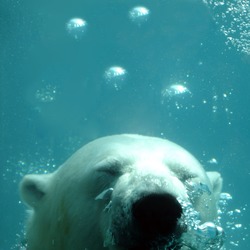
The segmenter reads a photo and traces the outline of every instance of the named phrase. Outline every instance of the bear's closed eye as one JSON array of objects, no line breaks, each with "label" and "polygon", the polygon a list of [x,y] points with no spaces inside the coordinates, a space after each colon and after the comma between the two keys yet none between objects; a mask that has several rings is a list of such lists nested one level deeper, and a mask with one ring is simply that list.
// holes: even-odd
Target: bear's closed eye
[{"label": "bear's closed eye", "polygon": [[120,176],[122,174],[121,170],[117,168],[113,168],[112,166],[106,166],[102,168],[101,168],[96,171],[101,172],[108,174],[112,176]]},{"label": "bear's closed eye", "polygon": [[182,182],[193,179],[198,177],[198,175],[191,173],[181,173],[183,174],[178,174],[178,177]]},{"label": "bear's closed eye", "polygon": [[112,176],[118,176],[122,175],[122,165],[119,161],[115,160],[109,160],[105,162],[100,162],[102,163],[98,164],[97,169],[98,172],[102,172]]}]

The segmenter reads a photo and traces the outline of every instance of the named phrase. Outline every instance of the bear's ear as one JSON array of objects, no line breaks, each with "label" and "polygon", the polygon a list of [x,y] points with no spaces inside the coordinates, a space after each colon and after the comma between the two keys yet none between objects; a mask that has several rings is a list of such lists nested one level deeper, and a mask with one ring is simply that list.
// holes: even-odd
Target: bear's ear
[{"label": "bear's ear", "polygon": [[37,207],[39,203],[46,194],[48,185],[48,181],[50,177],[49,173],[48,175],[26,175],[22,180],[19,187],[20,193],[23,200],[26,203],[33,208]]},{"label": "bear's ear", "polygon": [[220,173],[214,171],[212,172],[206,172],[209,179],[211,183],[212,187],[212,191],[216,200],[219,200],[219,198],[222,188],[223,181],[221,176]]}]

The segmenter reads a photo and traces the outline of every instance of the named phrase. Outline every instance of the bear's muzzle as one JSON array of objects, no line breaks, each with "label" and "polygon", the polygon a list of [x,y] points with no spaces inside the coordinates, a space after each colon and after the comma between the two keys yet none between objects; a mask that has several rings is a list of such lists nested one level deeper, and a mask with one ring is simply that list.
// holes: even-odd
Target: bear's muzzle
[{"label": "bear's muzzle", "polygon": [[167,193],[153,193],[143,197],[136,201],[132,206],[132,220],[133,230],[136,235],[136,242],[134,242],[135,245],[131,249],[135,250],[144,249],[152,249],[156,248],[161,249],[161,247],[166,247],[166,245],[171,245],[173,238],[179,238],[180,232],[177,226],[180,218],[182,214],[182,208],[181,206],[175,197]]},{"label": "bear's muzzle", "polygon": [[135,200],[131,205],[129,217],[120,214],[125,221],[125,224],[121,223],[113,223],[113,235],[115,240],[115,244],[119,249],[134,250],[173,249],[178,249],[178,241],[184,229],[179,227],[178,221],[182,215],[182,207],[176,198],[172,195],[168,193],[148,193]]},{"label": "bear's muzzle", "polygon": [[150,241],[161,236],[168,236],[174,233],[176,229],[178,219],[181,217],[182,211],[181,205],[179,203],[176,198],[169,194],[150,194],[144,197],[143,197],[137,201],[132,205],[132,220],[135,228],[137,228],[141,235]]}]

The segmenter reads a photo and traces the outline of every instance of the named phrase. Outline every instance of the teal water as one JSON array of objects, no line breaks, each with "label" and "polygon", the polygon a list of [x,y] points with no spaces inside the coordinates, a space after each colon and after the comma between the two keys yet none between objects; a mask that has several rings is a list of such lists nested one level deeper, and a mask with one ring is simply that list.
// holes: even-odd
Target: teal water
[{"label": "teal water", "polygon": [[[23,223],[26,217],[24,206],[20,201],[18,194],[18,183],[24,174],[34,172],[44,173],[52,171],[70,156],[81,145],[100,136],[121,133],[137,133],[167,138],[176,142],[189,150],[202,162],[206,169],[220,171],[224,179],[224,191],[232,195],[225,222],[231,219],[226,231],[228,236],[226,249],[250,249],[248,233],[250,221],[248,209],[249,200],[250,176],[249,132],[250,128],[249,98],[250,84],[250,13],[248,1],[176,0],[137,1],[133,0],[39,1],[0,0],[0,182],[0,210],[1,214],[0,233],[0,249],[17,249],[16,244],[22,240]],[[141,5],[144,9],[133,9]]]}]

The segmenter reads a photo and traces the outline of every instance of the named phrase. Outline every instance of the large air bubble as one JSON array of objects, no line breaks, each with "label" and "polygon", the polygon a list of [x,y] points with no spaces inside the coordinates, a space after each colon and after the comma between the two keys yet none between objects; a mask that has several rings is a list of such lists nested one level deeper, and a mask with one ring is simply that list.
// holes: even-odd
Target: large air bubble
[{"label": "large air bubble", "polygon": [[112,66],[105,70],[104,74],[104,78],[106,82],[107,85],[115,89],[116,90],[120,90],[125,84],[127,76],[127,72],[123,67],[119,66]]},{"label": "large air bubble", "polygon": [[82,38],[86,31],[87,27],[87,23],[84,19],[80,18],[73,18],[69,20],[66,25],[66,29],[69,35],[75,39],[79,39]]},{"label": "large air bubble", "polygon": [[140,25],[144,23],[148,20],[150,12],[146,7],[142,6],[137,6],[133,8],[129,11],[129,17],[131,20],[131,21],[140,26]]}]

